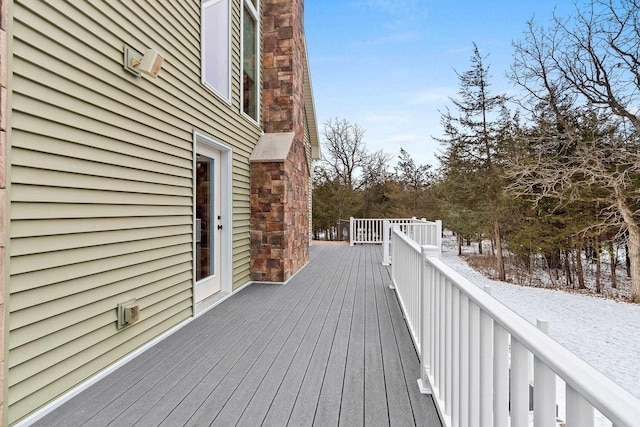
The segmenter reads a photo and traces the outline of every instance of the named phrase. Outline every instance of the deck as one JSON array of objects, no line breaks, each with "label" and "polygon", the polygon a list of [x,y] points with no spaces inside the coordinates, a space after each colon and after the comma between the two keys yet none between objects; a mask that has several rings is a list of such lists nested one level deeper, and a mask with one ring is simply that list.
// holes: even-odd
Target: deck
[{"label": "deck", "polygon": [[389,288],[390,277],[386,267],[381,266],[382,251],[380,246],[328,246],[311,247],[311,262],[285,285],[252,285],[200,316],[172,335],[78,395],[36,423],[40,426],[180,426],[184,425],[249,426],[360,426],[441,426],[431,396],[419,394],[416,380],[419,376],[419,362],[395,295]]}]

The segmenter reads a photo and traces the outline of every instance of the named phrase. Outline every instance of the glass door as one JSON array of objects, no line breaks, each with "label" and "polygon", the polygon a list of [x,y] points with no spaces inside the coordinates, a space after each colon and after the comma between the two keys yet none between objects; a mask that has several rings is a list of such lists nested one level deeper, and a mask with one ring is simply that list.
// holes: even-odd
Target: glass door
[{"label": "glass door", "polygon": [[220,152],[207,146],[198,146],[196,159],[195,182],[195,264],[196,286],[195,290],[196,302],[201,301],[221,290],[220,257],[222,223],[220,213]]}]

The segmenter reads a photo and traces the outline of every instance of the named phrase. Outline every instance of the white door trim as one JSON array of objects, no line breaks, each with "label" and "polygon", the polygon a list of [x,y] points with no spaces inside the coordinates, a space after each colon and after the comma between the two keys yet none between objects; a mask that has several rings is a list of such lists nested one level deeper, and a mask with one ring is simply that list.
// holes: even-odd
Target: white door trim
[{"label": "white door trim", "polygon": [[196,278],[195,269],[196,255],[195,216],[196,196],[195,191],[196,179],[195,175],[197,154],[197,146],[202,145],[207,146],[213,149],[220,151],[220,187],[221,191],[220,210],[222,228],[221,233],[221,258],[220,263],[221,285],[221,291],[227,293],[232,291],[233,280],[232,276],[233,272],[232,267],[232,230],[233,226],[232,209],[232,149],[203,132],[198,130],[194,130],[193,135],[193,164],[192,168],[193,174],[192,182],[193,194],[192,196],[193,200],[192,205],[194,208],[192,215],[193,233],[192,245],[193,265],[192,269],[193,273],[192,285],[193,289],[193,312],[195,316],[195,292]]}]

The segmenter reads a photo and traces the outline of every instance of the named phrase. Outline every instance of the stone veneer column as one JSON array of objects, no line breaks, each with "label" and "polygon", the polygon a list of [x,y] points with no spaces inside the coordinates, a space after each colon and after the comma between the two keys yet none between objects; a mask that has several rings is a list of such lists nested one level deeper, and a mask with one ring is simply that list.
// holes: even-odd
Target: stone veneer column
[{"label": "stone veneer column", "polygon": [[263,127],[266,134],[294,133],[293,141],[287,155],[275,161],[269,162],[251,163],[251,280],[284,282],[309,260],[309,234],[308,199],[310,174],[304,147],[304,63],[306,59],[303,26],[303,0],[263,0],[261,4],[263,37],[262,110]]},{"label": "stone veneer column", "polygon": [[309,261],[309,228],[310,222],[308,205],[309,195],[309,175],[306,152],[303,142],[295,143],[285,163],[285,173],[287,177],[286,190],[285,225],[290,232],[286,236],[287,246],[284,250],[285,264],[291,274],[295,273]]},{"label": "stone veneer column", "polygon": [[2,424],[4,419],[4,392],[5,388],[4,379],[5,366],[4,361],[5,341],[4,343],[5,331],[5,301],[6,289],[4,264],[5,266],[6,210],[6,140],[7,118],[7,90],[8,80],[7,57],[8,53],[7,46],[7,28],[8,0],[0,0],[0,424]]}]

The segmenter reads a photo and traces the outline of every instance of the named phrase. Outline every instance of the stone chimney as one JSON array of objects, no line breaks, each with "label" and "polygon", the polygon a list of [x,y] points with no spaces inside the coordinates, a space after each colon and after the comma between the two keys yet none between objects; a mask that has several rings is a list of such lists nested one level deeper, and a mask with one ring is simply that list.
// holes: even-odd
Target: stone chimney
[{"label": "stone chimney", "polygon": [[303,22],[303,0],[263,0],[261,5],[263,33],[262,114],[265,135],[260,138],[251,157],[251,279],[257,281],[284,282],[309,261],[309,189],[310,173],[304,141],[304,66],[306,59]]}]

